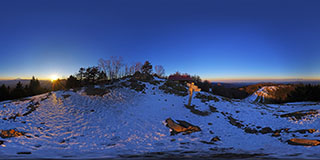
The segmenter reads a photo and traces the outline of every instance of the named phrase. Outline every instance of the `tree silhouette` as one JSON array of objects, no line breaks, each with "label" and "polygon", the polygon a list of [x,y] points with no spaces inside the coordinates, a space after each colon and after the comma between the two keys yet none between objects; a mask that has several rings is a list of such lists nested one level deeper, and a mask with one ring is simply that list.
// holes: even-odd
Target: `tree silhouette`
[{"label": "tree silhouette", "polygon": [[8,88],[3,84],[0,88],[0,101],[9,99],[10,94]]},{"label": "tree silhouette", "polygon": [[81,86],[83,81],[85,70],[85,68],[81,67],[79,70],[78,74],[76,74],[77,77],[80,81]]},{"label": "tree silhouette", "polygon": [[155,68],[155,72],[157,76],[161,77],[165,75],[165,71],[162,65],[156,65]]},{"label": "tree silhouette", "polygon": [[23,87],[21,82],[19,81],[16,86],[12,92],[11,97],[15,99],[18,98],[24,97],[26,95],[25,92],[24,88]]},{"label": "tree silhouette", "polygon": [[146,61],[142,67],[142,73],[149,74],[151,74],[152,70],[152,66],[149,61]]},{"label": "tree silhouette", "polygon": [[71,75],[70,75],[68,79],[67,80],[66,84],[66,88],[70,89],[71,88],[75,88],[80,87],[80,82],[81,81],[77,80],[77,78]]},{"label": "tree silhouette", "polygon": [[31,78],[28,88],[26,85],[26,88],[25,88],[28,93],[28,95],[33,95],[40,94],[42,91],[42,89],[41,89],[39,80],[37,79],[33,76],[32,79]]}]

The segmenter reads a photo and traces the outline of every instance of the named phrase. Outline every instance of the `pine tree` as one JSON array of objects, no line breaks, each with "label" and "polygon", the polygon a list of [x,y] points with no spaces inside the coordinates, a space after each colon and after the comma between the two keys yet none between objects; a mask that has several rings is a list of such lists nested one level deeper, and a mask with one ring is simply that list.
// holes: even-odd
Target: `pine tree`
[{"label": "pine tree", "polygon": [[23,87],[21,82],[19,81],[16,86],[16,87],[12,92],[11,96],[13,97],[11,98],[17,99],[15,98],[20,98],[25,96],[25,91]]},{"label": "pine tree", "polygon": [[28,91],[28,95],[33,95],[40,94],[42,91],[39,80],[37,79],[33,76],[31,80],[30,81],[28,88],[28,89],[26,87],[27,92]]},{"label": "pine tree", "polygon": [[71,89],[69,88],[75,88],[80,86],[80,81],[75,78],[77,77],[75,77],[71,75],[70,75],[68,79],[67,78],[66,87],[67,88]]},{"label": "pine tree", "polygon": [[10,97],[9,92],[9,91],[7,87],[3,84],[0,88],[0,101],[9,99],[9,95]]}]

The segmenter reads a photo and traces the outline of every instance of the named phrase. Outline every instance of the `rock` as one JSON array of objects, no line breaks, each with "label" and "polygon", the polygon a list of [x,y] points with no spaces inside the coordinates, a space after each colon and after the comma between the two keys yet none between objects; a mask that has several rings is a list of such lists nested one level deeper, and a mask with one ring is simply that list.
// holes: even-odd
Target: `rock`
[{"label": "rock", "polygon": [[289,133],[290,128],[286,128],[282,130],[285,131],[283,132]]},{"label": "rock", "polygon": [[247,133],[249,133],[254,134],[258,132],[256,129],[252,129],[248,127],[246,127],[244,131]]},{"label": "rock", "polygon": [[189,133],[200,131],[202,130],[197,126],[195,126],[185,121],[178,120],[179,124],[174,122],[171,118],[167,118],[169,119],[166,119],[167,127],[168,127],[174,131],[174,133],[178,133],[182,132]]},{"label": "rock", "polygon": [[281,136],[279,132],[276,132],[272,134],[273,137],[277,137]]},{"label": "rock", "polygon": [[269,133],[273,133],[273,130],[269,127],[264,127],[266,128],[262,128],[260,131],[260,133],[264,134]]},{"label": "rock", "polygon": [[211,140],[211,142],[221,141],[220,140],[220,139],[217,135],[215,138],[214,136]]},{"label": "rock", "polygon": [[220,139],[217,135],[216,137],[214,137],[209,141],[211,142],[204,141],[200,141],[201,143],[208,144],[216,144],[214,142],[220,141]]},{"label": "rock", "polygon": [[317,131],[316,129],[300,129],[302,130],[297,130],[292,132],[298,132],[302,134],[305,134],[306,132],[311,133],[313,133]]},{"label": "rock", "polygon": [[32,138],[32,136],[28,135],[25,136],[28,138]]},{"label": "rock", "polygon": [[22,132],[16,131],[15,129],[12,129],[8,130],[1,130],[0,136],[1,138],[5,138],[18,137],[24,135]]},{"label": "rock", "polygon": [[31,154],[31,152],[17,152],[17,154]]},{"label": "rock", "polygon": [[38,145],[33,146],[37,148],[38,148],[42,146],[43,145],[38,144]]},{"label": "rock", "polygon": [[65,99],[71,96],[72,95],[67,94],[66,95],[62,95],[63,98]]},{"label": "rock", "polygon": [[59,142],[61,144],[62,144],[66,142],[64,139]]},{"label": "rock", "polygon": [[238,128],[242,128],[244,125],[239,122],[237,122],[239,121],[235,119],[230,116],[228,116],[229,122],[231,124],[238,127]]},{"label": "rock", "polygon": [[292,139],[291,139],[287,141],[289,143],[287,144],[296,145],[311,146],[316,146],[320,144],[320,141],[319,140],[315,140],[303,139],[294,138]]},{"label": "rock", "polygon": [[311,115],[315,115],[319,113],[317,110],[304,110],[302,111],[294,112],[286,114],[283,114],[279,116],[282,117],[293,117],[297,120],[299,120],[306,116]]},{"label": "rock", "polygon": [[192,113],[200,116],[207,116],[211,114],[210,112],[206,111],[202,111],[195,108],[197,106],[193,105],[189,106],[188,105],[184,105],[185,107],[189,109]]},{"label": "rock", "polygon": [[209,108],[211,112],[218,112],[217,108],[210,105],[209,104]]}]

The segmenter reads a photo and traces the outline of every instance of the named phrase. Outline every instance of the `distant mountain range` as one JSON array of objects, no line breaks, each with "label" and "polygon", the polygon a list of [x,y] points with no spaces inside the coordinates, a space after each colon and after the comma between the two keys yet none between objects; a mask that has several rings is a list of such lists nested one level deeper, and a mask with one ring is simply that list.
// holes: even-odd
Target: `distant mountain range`
[{"label": "distant mountain range", "polygon": [[239,82],[212,82],[213,85],[217,85],[222,86],[226,88],[238,88],[252,85],[266,83],[283,84],[308,84],[315,85],[320,84],[320,80],[300,80],[296,79],[298,80],[279,81],[257,81]]}]

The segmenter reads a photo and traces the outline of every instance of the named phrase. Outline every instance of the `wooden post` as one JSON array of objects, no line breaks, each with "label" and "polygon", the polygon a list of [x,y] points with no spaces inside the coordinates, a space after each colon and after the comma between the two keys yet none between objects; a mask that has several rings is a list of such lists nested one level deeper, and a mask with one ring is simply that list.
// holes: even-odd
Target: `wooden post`
[{"label": "wooden post", "polygon": [[193,94],[193,91],[197,92],[201,91],[200,87],[199,89],[198,86],[194,85],[194,82],[190,83],[192,84],[188,83],[187,84],[188,88],[189,86],[189,95],[188,106],[191,106],[191,102]]}]

